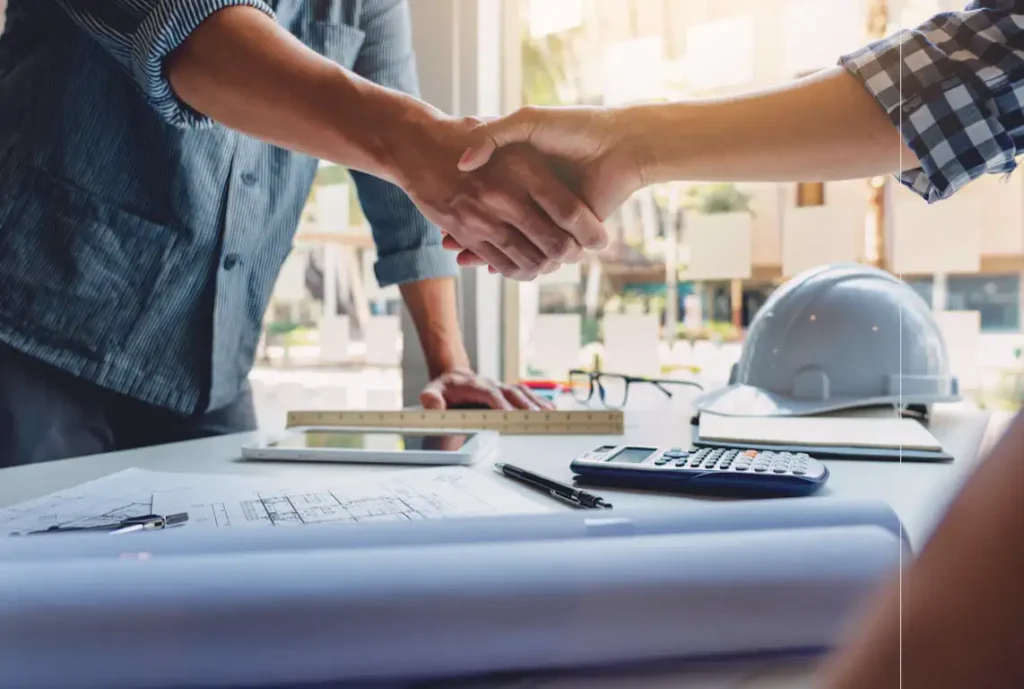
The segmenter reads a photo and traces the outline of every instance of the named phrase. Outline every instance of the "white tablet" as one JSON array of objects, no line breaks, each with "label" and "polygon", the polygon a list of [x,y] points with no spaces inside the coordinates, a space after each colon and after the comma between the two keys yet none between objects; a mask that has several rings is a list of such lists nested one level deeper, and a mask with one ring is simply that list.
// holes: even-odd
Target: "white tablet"
[{"label": "white tablet", "polygon": [[497,452],[499,436],[495,431],[467,430],[426,430],[371,428],[298,427],[246,444],[242,449],[243,458],[251,459],[394,464],[445,465],[469,465]]}]

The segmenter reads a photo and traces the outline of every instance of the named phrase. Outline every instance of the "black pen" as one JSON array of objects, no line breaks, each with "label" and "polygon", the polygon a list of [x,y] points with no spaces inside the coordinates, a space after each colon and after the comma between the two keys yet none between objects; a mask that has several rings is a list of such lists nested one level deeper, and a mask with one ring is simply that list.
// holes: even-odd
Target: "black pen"
[{"label": "black pen", "polygon": [[576,488],[508,464],[498,463],[494,467],[503,474],[508,477],[547,492],[554,498],[566,501],[575,506],[594,509],[601,508],[611,508],[612,505],[600,497]]}]

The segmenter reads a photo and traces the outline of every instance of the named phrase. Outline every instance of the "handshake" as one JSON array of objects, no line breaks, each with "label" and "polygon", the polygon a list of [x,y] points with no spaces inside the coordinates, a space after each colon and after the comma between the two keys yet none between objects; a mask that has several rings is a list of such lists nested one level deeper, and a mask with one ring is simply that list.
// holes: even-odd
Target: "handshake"
[{"label": "handshake", "polygon": [[609,244],[603,221],[645,183],[647,157],[631,135],[632,123],[626,119],[626,112],[596,108],[525,108],[505,118],[485,122],[472,118],[436,117],[424,123],[416,140],[398,147],[402,152],[395,159],[396,180],[425,215],[443,231],[443,247],[457,252],[460,266],[487,265],[491,271],[516,280],[528,280],[557,269],[561,264],[580,262],[585,250],[601,250]]}]

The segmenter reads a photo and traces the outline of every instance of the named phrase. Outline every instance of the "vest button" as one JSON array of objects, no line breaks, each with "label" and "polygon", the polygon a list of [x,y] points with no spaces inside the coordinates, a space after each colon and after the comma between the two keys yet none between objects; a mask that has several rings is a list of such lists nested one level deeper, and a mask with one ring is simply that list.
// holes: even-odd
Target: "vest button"
[{"label": "vest button", "polygon": [[242,174],[241,178],[243,183],[248,186],[252,186],[256,184],[258,180],[257,176],[251,172],[247,172]]},{"label": "vest button", "polygon": [[225,256],[223,262],[223,266],[225,270],[230,271],[234,269],[241,261],[239,254],[232,253]]}]

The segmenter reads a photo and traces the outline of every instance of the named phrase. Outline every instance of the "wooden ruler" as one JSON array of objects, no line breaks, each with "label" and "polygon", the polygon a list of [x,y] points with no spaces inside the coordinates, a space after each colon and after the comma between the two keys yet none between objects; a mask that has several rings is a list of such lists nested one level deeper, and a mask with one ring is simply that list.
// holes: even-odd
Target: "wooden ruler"
[{"label": "wooden ruler", "polygon": [[511,411],[487,410],[409,410],[369,412],[349,411],[292,411],[287,414],[287,427],[313,426],[381,428],[492,430],[511,435],[622,435],[624,431],[624,414],[620,411]]}]

